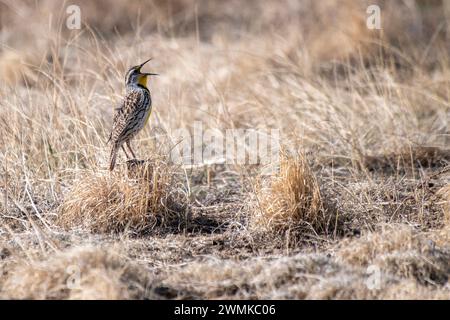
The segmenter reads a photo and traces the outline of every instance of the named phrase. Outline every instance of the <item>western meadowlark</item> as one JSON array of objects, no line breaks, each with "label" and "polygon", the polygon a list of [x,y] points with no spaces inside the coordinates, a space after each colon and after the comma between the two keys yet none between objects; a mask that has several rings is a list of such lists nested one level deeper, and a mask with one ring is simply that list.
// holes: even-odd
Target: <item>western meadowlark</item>
[{"label": "western meadowlark", "polygon": [[121,103],[120,107],[116,109],[113,121],[113,126],[108,141],[112,143],[110,158],[110,170],[114,170],[117,155],[119,148],[122,148],[128,160],[129,156],[123,145],[126,145],[134,158],[136,157],[129,143],[144,126],[148,120],[151,113],[151,98],[149,89],[147,87],[147,77],[153,75],[158,75],[153,73],[142,73],[141,69],[150,59],[141,64],[130,68],[125,76],[126,94]]}]

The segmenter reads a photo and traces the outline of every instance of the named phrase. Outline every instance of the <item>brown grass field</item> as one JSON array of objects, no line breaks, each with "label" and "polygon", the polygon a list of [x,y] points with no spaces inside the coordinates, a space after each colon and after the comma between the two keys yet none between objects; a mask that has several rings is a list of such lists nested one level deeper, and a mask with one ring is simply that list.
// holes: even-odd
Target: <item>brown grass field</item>
[{"label": "brown grass field", "polygon": [[[0,0],[0,299],[450,299],[450,1],[283,0],[211,1],[201,0],[71,1],[81,8],[81,30],[66,28],[68,1]],[[200,120],[205,128],[222,131],[229,129],[280,130],[280,164],[273,175],[263,174],[262,164],[208,163],[189,167],[170,162],[169,153],[174,144],[171,132],[180,128],[189,130]],[[143,164],[129,165],[121,152],[115,172],[108,172],[109,148],[106,144],[114,110],[125,91],[123,80],[126,70],[150,57],[154,58],[145,68],[161,75],[149,80],[154,108],[149,123],[132,143]],[[382,30],[372,30],[366,27],[367,7],[374,2],[381,7]]]}]

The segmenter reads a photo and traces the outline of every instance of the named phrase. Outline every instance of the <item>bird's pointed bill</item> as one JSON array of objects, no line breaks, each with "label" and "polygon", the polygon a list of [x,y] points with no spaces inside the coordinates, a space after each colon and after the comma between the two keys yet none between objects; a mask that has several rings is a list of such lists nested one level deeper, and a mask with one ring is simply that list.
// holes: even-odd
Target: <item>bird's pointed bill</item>
[{"label": "bird's pointed bill", "polygon": [[148,62],[152,60],[154,58],[151,58],[147,60],[146,61],[139,65],[139,70]]}]

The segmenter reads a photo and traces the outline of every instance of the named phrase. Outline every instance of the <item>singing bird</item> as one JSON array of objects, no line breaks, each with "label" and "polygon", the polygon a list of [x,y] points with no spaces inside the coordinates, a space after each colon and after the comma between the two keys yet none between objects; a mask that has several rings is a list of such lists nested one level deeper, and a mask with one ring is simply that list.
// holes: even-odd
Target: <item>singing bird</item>
[{"label": "singing bird", "polygon": [[148,60],[139,65],[130,68],[126,74],[125,78],[126,94],[119,107],[115,110],[115,114],[113,120],[113,126],[108,141],[112,143],[110,157],[110,164],[109,168],[111,171],[114,169],[119,148],[122,148],[127,158],[130,159],[124,146],[125,144],[133,157],[136,158],[135,154],[131,148],[130,142],[145,125],[150,117],[152,106],[150,91],[147,86],[147,76],[158,75],[154,73],[142,73],[141,68],[152,59]]}]

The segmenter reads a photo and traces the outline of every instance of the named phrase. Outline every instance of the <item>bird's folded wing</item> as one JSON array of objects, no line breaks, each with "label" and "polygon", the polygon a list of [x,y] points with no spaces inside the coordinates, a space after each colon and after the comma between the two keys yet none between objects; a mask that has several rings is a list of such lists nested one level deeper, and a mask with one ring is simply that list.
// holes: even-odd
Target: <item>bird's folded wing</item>
[{"label": "bird's folded wing", "polygon": [[114,141],[121,140],[120,138],[127,132],[128,128],[127,128],[133,118],[137,107],[141,99],[141,93],[138,91],[130,91],[125,96],[120,108],[118,108],[114,116],[113,124],[113,128],[111,134],[111,139]]},{"label": "bird's folded wing", "polygon": [[119,105],[118,107],[114,108],[113,123],[112,128],[109,135],[108,139],[106,143],[108,144],[111,140],[113,136],[114,131],[116,127],[116,125],[120,117],[120,113],[123,108],[124,104],[124,100],[122,100]]}]

